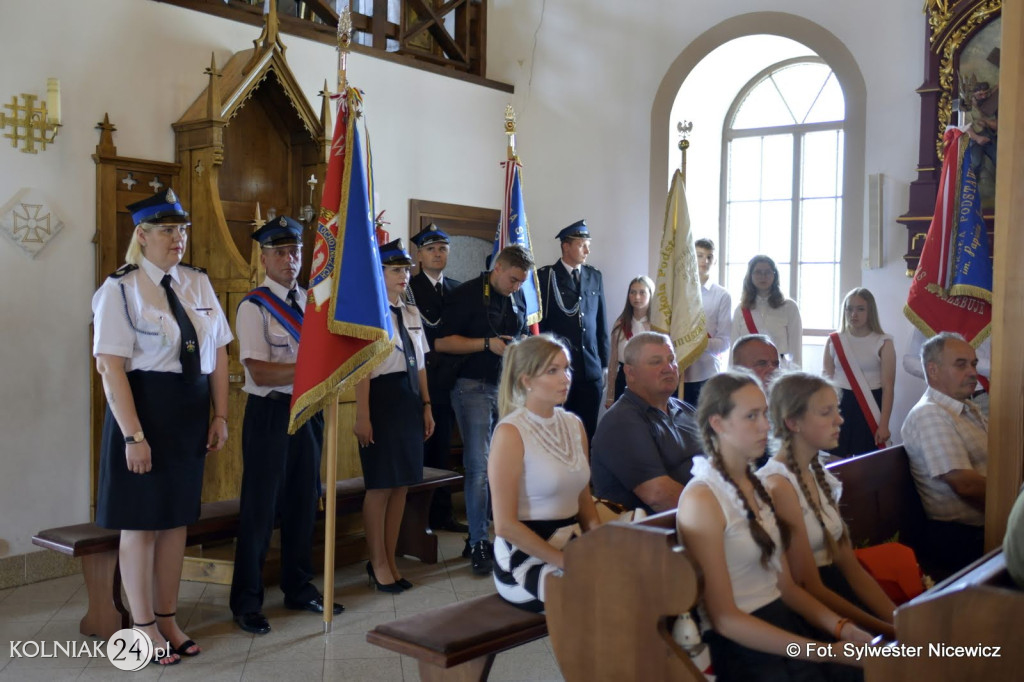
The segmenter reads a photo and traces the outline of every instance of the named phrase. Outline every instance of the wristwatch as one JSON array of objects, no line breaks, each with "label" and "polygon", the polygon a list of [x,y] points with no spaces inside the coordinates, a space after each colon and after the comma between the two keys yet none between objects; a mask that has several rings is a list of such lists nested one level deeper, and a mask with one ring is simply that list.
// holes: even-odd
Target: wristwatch
[{"label": "wristwatch", "polygon": [[126,445],[135,444],[143,442],[145,438],[143,431],[141,430],[133,434],[126,436],[124,440]]}]

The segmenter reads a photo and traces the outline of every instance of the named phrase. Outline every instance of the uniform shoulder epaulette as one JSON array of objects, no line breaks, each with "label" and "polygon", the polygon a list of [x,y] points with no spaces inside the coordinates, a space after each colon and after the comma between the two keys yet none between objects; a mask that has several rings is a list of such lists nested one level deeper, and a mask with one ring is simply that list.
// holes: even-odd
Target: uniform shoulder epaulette
[{"label": "uniform shoulder epaulette", "polygon": [[204,268],[192,265],[188,263],[182,262],[178,265],[204,274],[207,274],[207,270]]},{"label": "uniform shoulder epaulette", "polygon": [[139,266],[131,264],[125,264],[115,271],[115,272],[108,276],[110,278],[118,279],[124,276],[133,271],[138,269]]},{"label": "uniform shoulder epaulette", "polygon": [[589,270],[598,271],[598,269],[594,266],[587,264],[583,264],[581,267]]},{"label": "uniform shoulder epaulette", "polygon": [[538,268],[538,275],[542,272],[546,272],[550,271],[552,266],[550,265],[545,265]]}]

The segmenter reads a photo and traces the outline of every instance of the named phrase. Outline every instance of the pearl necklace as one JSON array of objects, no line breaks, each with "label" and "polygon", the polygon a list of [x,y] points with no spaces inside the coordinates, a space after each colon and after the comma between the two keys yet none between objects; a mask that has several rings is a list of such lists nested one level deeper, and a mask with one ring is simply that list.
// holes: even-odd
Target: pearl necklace
[{"label": "pearl necklace", "polygon": [[535,414],[523,406],[522,417],[516,420],[516,425],[544,452],[563,464],[571,471],[578,471],[581,466],[581,449],[578,445],[578,429],[574,439],[573,429],[576,425],[573,420],[556,411],[552,417],[546,418]]}]

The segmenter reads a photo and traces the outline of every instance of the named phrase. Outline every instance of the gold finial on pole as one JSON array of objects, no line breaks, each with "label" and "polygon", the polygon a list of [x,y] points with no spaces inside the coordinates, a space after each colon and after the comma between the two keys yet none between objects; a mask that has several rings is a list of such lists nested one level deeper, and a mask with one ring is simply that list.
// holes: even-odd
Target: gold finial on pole
[{"label": "gold finial on pole", "polygon": [[517,158],[515,146],[516,146],[515,138],[516,130],[516,114],[511,104],[507,104],[505,111],[505,133],[508,137],[507,156],[508,160],[514,160]]},{"label": "gold finial on pole", "polygon": [[346,2],[343,10],[339,15],[337,36],[338,50],[338,92],[344,96],[347,89],[347,58],[351,49],[352,33],[353,29],[349,3]]},{"label": "gold finial on pole", "polygon": [[681,164],[680,168],[683,181],[685,182],[686,178],[686,156],[689,145],[689,136],[693,128],[693,122],[684,120],[677,123],[677,131],[679,138],[678,147],[681,153]]}]

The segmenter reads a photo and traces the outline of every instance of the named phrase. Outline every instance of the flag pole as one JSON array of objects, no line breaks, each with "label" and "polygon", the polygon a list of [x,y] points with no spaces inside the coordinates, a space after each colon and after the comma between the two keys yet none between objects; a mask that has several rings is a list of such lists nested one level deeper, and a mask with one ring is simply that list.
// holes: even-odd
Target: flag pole
[{"label": "flag pole", "polygon": [[677,131],[680,138],[678,144],[681,154],[681,161],[680,170],[683,181],[685,185],[687,169],[687,152],[690,143],[688,138],[693,128],[693,122],[684,120],[677,123]]},{"label": "flag pole", "polygon": [[[328,401],[325,417],[326,471],[326,484],[324,488],[326,498],[325,515],[323,618],[323,631],[325,635],[332,631],[333,621],[336,521],[336,499],[338,424],[338,394],[335,390],[333,398]],[[350,9],[347,2],[339,17],[337,38],[338,42],[338,91],[344,99],[347,86],[347,57],[350,49],[352,29]]]},{"label": "flag pole", "polygon": [[505,133],[508,137],[507,148],[507,159],[512,162],[517,161],[515,146],[516,142],[515,138],[516,132],[516,115],[511,104],[507,104],[505,111]]}]

